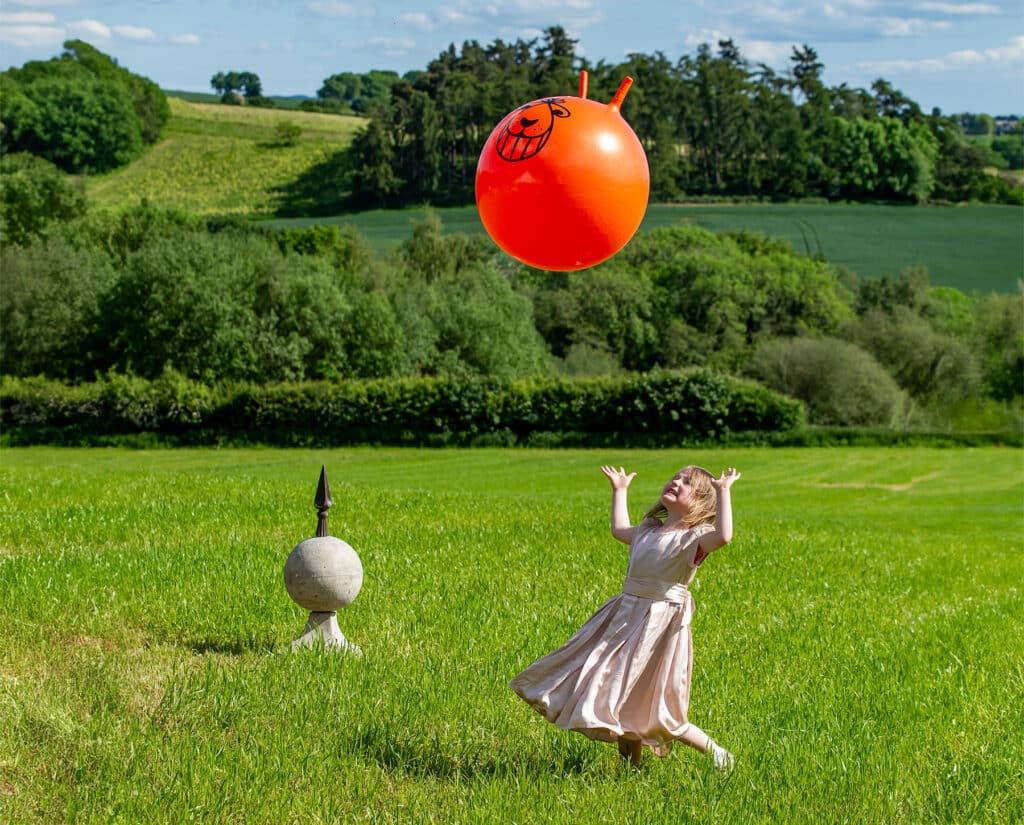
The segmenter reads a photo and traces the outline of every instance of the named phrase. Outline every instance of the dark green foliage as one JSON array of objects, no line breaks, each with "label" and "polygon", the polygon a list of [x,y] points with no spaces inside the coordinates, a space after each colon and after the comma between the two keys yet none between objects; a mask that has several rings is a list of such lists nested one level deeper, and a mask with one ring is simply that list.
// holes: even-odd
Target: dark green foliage
[{"label": "dark green foliage", "polygon": [[80,186],[47,160],[27,153],[0,156],[0,244],[23,244],[44,233],[47,227],[55,222],[69,221],[84,214],[87,208],[87,201]]},{"label": "dark green foliage", "polygon": [[195,443],[235,440],[268,443],[334,444],[440,444],[561,442],[622,444],[675,445],[750,431],[787,431],[802,423],[801,406],[756,384],[704,371],[684,373],[668,372],[618,379],[496,381],[492,379],[439,378],[321,383],[205,386],[168,371],[153,381],[116,374],[104,375],[91,384],[71,387],[42,379],[4,379],[0,387],[0,426],[19,443],[57,438],[64,443],[80,443],[101,436],[150,432]]},{"label": "dark green foliage", "polygon": [[113,60],[89,44],[79,40],[72,40],[64,43],[63,59],[73,60],[107,82],[120,84],[126,88],[131,99],[133,109],[141,124],[143,143],[154,144],[160,137],[164,127],[170,116],[170,109],[165,94],[155,83],[147,78],[134,74],[121,67]]},{"label": "dark green foliage", "polygon": [[980,355],[983,377],[989,393],[993,398],[1004,400],[1019,398],[1024,394],[1024,293],[1010,296],[991,295],[979,303],[976,316],[975,338]]},{"label": "dark green foliage", "polygon": [[328,109],[332,107],[338,111],[351,111],[356,113],[365,114],[386,103],[393,85],[400,79],[396,72],[372,70],[362,74],[347,72],[338,73],[324,80],[322,87],[317,92],[317,102]]},{"label": "dark green foliage", "polygon": [[627,370],[708,365],[734,372],[760,338],[805,333],[830,334],[850,315],[845,293],[828,264],[796,255],[788,244],[741,232],[717,236],[698,227],[678,226],[654,230],[635,237],[615,261],[582,273],[521,275],[522,288],[532,295],[538,327],[555,355],[564,355],[576,344],[610,352]]},{"label": "dark green foliage", "polygon": [[852,344],[834,339],[791,338],[765,342],[756,351],[747,367],[749,374],[776,390],[806,403],[809,422],[816,424],[836,426],[895,425],[905,410],[905,397],[896,383],[870,355]]},{"label": "dark green foliage", "polygon": [[102,299],[116,279],[115,269],[99,250],[78,247],[61,236],[56,237],[24,246],[3,246],[0,250],[0,360],[4,373],[27,376],[39,374],[73,379],[92,376],[101,343],[98,338]]},{"label": "dark green foliage", "polygon": [[[511,378],[549,374],[551,360],[534,326],[531,304],[494,267],[493,254],[481,237],[445,236],[436,217],[419,226],[400,256],[386,264],[372,257],[361,237],[328,226],[270,234],[245,224],[208,222],[143,206],[114,216],[100,214],[65,226],[53,240],[20,252],[15,246],[5,252],[3,372],[18,375],[44,374],[68,380],[115,368],[153,380],[169,368],[193,380],[278,381],[424,375]],[[38,319],[47,319],[47,333],[30,334]],[[65,314],[69,320],[57,322],[52,313]],[[75,279],[74,267],[81,266],[84,277]]]},{"label": "dark green foliage", "polygon": [[230,72],[217,72],[211,79],[211,87],[221,95],[222,102],[229,103],[241,103],[243,99],[236,94],[240,91],[244,98],[245,102],[273,106],[273,101],[266,101],[262,96],[262,86],[258,75],[250,71]]},{"label": "dark green foliage", "polygon": [[[930,287],[927,272],[921,268],[909,268],[896,277],[860,282],[855,303],[858,317],[844,326],[843,336],[872,354],[916,401],[941,409],[978,395],[981,389],[986,346],[979,343],[976,305],[967,296],[954,290]],[[1006,353],[1013,336],[997,335],[1001,342],[993,345],[992,351],[998,351],[997,362]],[[1005,400],[1014,396],[999,396]]]},{"label": "dark green foliage", "polygon": [[844,337],[872,354],[903,389],[916,399],[930,403],[951,403],[977,394],[980,378],[977,363],[966,342],[953,336],[936,331],[928,321],[905,306],[894,306],[891,310],[873,309],[846,325],[843,331]]},{"label": "dark green foliage", "polygon": [[1009,134],[993,137],[991,144],[991,149],[993,153],[1001,158],[1005,168],[1018,170],[1024,168],[1024,127],[1019,123],[1015,130]]},{"label": "dark green foliage", "polygon": [[4,152],[29,152],[48,159],[63,170],[76,173],[109,171],[136,159],[145,146],[157,140],[169,116],[169,108],[164,95],[151,81],[132,74],[83,41],[67,41],[62,56],[46,62],[34,61],[0,74],[0,93],[4,98],[3,126],[0,141]]},{"label": "dark green foliage", "polygon": [[282,121],[276,125],[274,132],[276,144],[283,146],[294,146],[302,132],[302,128],[292,121]]}]

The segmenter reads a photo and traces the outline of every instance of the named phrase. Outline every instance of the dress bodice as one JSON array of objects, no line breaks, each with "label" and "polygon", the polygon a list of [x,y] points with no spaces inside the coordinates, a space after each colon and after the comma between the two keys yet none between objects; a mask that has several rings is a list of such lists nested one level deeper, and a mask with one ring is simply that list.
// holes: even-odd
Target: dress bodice
[{"label": "dress bodice", "polygon": [[712,525],[704,523],[682,530],[664,530],[656,519],[645,519],[637,528],[630,546],[630,554],[627,576],[672,582],[688,585],[694,577],[699,566],[695,561],[700,537],[714,529]]}]

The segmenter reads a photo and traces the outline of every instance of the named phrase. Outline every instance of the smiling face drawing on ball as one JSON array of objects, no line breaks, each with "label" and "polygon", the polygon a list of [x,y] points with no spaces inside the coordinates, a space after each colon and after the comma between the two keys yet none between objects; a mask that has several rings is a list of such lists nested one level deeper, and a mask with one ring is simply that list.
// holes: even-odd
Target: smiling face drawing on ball
[{"label": "smiling face drawing on ball", "polygon": [[510,161],[524,160],[535,156],[549,140],[557,118],[570,118],[571,112],[563,105],[563,98],[548,98],[528,104],[512,113],[508,118],[495,144],[496,152],[504,159]]}]

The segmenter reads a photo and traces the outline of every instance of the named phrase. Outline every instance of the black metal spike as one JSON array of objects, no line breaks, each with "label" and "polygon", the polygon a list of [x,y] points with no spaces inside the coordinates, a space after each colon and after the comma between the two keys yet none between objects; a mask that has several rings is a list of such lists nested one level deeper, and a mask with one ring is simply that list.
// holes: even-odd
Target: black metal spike
[{"label": "black metal spike", "polygon": [[328,515],[328,511],[333,504],[326,472],[325,466],[322,467],[316,495],[314,503],[318,511],[318,523],[316,533],[316,537],[325,537],[329,535],[327,525]]}]

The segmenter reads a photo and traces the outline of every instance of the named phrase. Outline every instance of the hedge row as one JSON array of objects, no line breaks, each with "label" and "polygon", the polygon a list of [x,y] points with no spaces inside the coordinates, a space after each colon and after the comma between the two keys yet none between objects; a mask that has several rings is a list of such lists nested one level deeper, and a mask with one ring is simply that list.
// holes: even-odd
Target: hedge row
[{"label": "hedge row", "polygon": [[154,381],[114,373],[87,384],[68,386],[52,380],[4,378],[0,383],[0,431],[6,444],[99,444],[110,437],[148,434],[178,444],[257,443],[284,445],[508,445],[607,444],[659,446],[725,439],[739,433],[791,431],[803,422],[802,405],[755,383],[704,370],[655,372],[623,378],[539,379],[507,382],[485,379],[403,379],[207,387],[171,373]]}]

